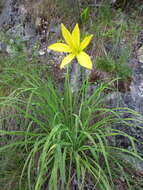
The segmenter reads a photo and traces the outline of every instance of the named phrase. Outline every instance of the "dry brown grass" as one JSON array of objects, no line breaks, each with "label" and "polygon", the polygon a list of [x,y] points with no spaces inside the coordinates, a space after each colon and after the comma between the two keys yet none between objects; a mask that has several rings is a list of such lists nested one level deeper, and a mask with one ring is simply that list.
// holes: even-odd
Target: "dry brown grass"
[{"label": "dry brown grass", "polygon": [[[30,1],[31,2],[27,1],[26,3],[27,7],[27,9],[33,18],[37,17],[41,17],[45,19],[50,20],[52,15],[53,14],[55,13],[57,6],[56,8],[56,4],[55,0],[42,0],[40,1],[34,0]],[[55,14],[54,16],[56,16]]]},{"label": "dry brown grass", "polygon": [[[44,20],[45,21],[49,23],[53,22],[56,23],[61,23],[61,22],[69,25],[70,26],[76,18],[77,14],[79,14],[77,10],[77,3],[72,3],[77,1],[69,0],[31,0],[32,1],[26,0],[25,5],[26,3],[26,8],[36,24],[37,21],[40,22],[40,20]],[[39,17],[40,19],[39,21]]]}]

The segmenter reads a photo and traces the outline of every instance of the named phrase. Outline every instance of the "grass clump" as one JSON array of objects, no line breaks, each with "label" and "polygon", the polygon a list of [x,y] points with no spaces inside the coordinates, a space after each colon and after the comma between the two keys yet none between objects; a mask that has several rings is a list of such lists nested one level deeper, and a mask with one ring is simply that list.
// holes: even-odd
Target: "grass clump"
[{"label": "grass clump", "polygon": [[[130,187],[131,179],[130,175],[128,176],[125,169],[126,165],[121,157],[125,153],[142,160],[134,148],[130,151],[123,148],[118,148],[112,145],[111,140],[117,135],[127,136],[133,146],[135,139],[117,130],[113,130],[112,126],[118,123],[122,123],[131,126],[128,122],[129,118],[124,120],[120,117],[121,111],[118,112],[113,109],[107,109],[104,105],[104,101],[103,94],[104,90],[108,88],[108,84],[103,84],[95,90],[92,95],[89,95],[89,85],[87,81],[83,83],[78,95],[71,92],[71,88],[69,84],[69,80],[67,75],[64,88],[63,90],[59,89],[52,79],[40,79],[38,71],[35,70],[34,72],[25,74],[25,82],[7,97],[0,97],[0,107],[3,108],[10,107],[16,110],[15,114],[12,113],[1,118],[2,125],[4,125],[4,121],[13,118],[19,125],[19,130],[0,130],[1,136],[3,140],[3,145],[0,149],[0,152],[5,155],[11,150],[18,152],[22,155],[19,167],[21,171],[16,178],[19,179],[19,188],[16,183],[15,189],[23,189],[24,185],[29,190],[54,189],[52,190],[65,189],[70,189],[74,188],[81,189],[85,189],[91,180],[92,188],[96,187],[102,190],[107,190],[116,188],[114,181],[120,176],[124,178],[128,187]],[[15,135],[15,138],[7,141],[6,135],[11,136]],[[120,171],[125,174],[120,175]],[[2,175],[5,176],[4,172]]]},{"label": "grass clump", "polygon": [[96,61],[96,68],[107,72],[114,72],[115,70],[116,65],[115,64],[114,60],[109,57],[103,57],[99,58],[99,56]]},{"label": "grass clump", "polygon": [[126,59],[126,57],[122,56],[117,59],[116,60],[112,58],[109,56],[105,56],[103,57],[98,57],[96,61],[96,68],[106,72],[110,73],[113,78],[115,77],[119,77],[122,80],[126,81],[131,78],[132,74],[132,70],[126,62],[128,61],[123,59]]}]

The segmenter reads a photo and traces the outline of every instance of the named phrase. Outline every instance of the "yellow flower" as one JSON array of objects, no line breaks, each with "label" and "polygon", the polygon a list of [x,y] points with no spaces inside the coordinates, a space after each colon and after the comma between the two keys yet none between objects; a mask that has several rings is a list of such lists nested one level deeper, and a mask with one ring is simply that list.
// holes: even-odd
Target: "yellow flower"
[{"label": "yellow flower", "polygon": [[61,65],[60,66],[61,69],[65,67],[68,64],[75,58],[77,58],[77,60],[80,65],[89,69],[92,69],[92,63],[90,58],[88,54],[83,51],[88,45],[90,42],[93,36],[94,35],[88,35],[88,36],[84,38],[82,42],[80,42],[80,32],[78,24],[76,24],[71,34],[66,27],[62,24],[61,25],[61,29],[63,37],[66,43],[56,43],[49,46],[48,48],[55,51],[69,53],[62,61]]}]

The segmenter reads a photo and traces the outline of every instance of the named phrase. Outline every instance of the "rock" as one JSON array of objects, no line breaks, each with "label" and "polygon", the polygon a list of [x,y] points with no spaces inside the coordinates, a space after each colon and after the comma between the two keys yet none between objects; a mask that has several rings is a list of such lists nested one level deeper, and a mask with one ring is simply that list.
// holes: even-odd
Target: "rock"
[{"label": "rock", "polygon": [[143,46],[142,46],[138,49],[137,53],[137,57],[139,62],[143,63]]},{"label": "rock", "polygon": [[80,89],[81,81],[81,68],[77,62],[78,61],[73,61],[75,62],[71,64],[74,64],[72,66],[72,70],[70,74],[70,84],[72,93],[78,93],[79,89]]},{"label": "rock", "polygon": [[5,53],[6,51],[7,46],[6,43],[2,42],[0,42],[0,53]]},{"label": "rock", "polygon": [[43,50],[39,50],[39,55],[42,56],[46,54],[47,53]]},{"label": "rock", "polygon": [[6,50],[7,53],[12,56],[16,55],[16,51],[13,49],[12,48],[10,45],[7,45]]},{"label": "rock", "polygon": [[122,159],[130,164],[131,164],[132,168],[137,172],[138,172],[143,175],[143,160],[140,160],[139,158],[131,156],[132,155],[126,154],[121,154],[121,157]]},{"label": "rock", "polygon": [[21,2],[17,0],[5,0],[2,11],[0,15],[0,30],[4,31],[7,34],[14,38],[20,37],[22,40],[26,41],[30,41],[29,43],[33,44],[33,42],[35,43],[37,39],[36,32],[36,30],[32,21],[31,17],[29,17],[27,10],[25,7],[24,3]]},{"label": "rock", "polygon": [[59,24],[55,26],[54,25],[50,27],[50,32],[56,33],[57,35],[57,37],[60,33],[61,26]]},{"label": "rock", "polygon": [[0,28],[1,30],[3,26],[8,24],[10,22],[11,18],[11,0],[6,0],[1,2],[2,6],[1,4],[2,8],[0,16]]}]

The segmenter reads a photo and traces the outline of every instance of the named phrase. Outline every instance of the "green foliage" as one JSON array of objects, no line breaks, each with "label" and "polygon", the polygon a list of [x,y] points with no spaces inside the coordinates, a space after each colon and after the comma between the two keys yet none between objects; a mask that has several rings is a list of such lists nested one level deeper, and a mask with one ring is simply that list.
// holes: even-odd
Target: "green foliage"
[{"label": "green foliage", "polygon": [[78,22],[80,18],[80,1],[78,0],[56,0],[56,4],[58,5],[59,9],[64,10],[63,12],[62,10],[63,17],[64,15],[67,19],[67,16],[71,21],[71,18],[74,22]]},{"label": "green foliage", "polygon": [[97,58],[96,63],[96,68],[107,72],[111,72],[111,73],[115,71],[116,67],[116,63],[115,62],[112,58],[106,56],[104,57],[99,58],[101,57],[99,57]]},{"label": "green foliage", "polygon": [[[107,6],[107,1],[101,1],[103,2],[99,3],[99,7],[95,7],[90,10],[91,14],[93,15],[91,19],[88,23],[91,23],[89,27],[95,35],[95,39],[96,39],[94,44],[93,49],[95,60],[95,67],[100,69],[104,71],[112,73],[114,77],[118,77],[122,80],[127,80],[131,78],[132,72],[131,68],[129,64],[129,58],[132,53],[132,48],[136,39],[136,37],[141,30],[140,26],[143,24],[139,23],[142,21],[138,18],[139,11],[133,10],[129,16],[129,14],[124,12],[123,13],[121,9],[116,9],[116,10],[112,7],[111,6],[109,2]],[[95,16],[93,13],[95,10]]]},{"label": "green foliage", "polygon": [[[25,155],[18,149],[13,149],[12,151],[6,152],[1,154],[0,167],[0,180],[1,188],[3,188],[3,190],[11,190],[9,189],[19,190],[19,188],[18,186],[22,169],[24,165],[24,159]],[[22,190],[28,190],[27,182],[26,181],[22,181],[23,185]],[[5,140],[1,138],[1,142],[2,144],[2,140]]]},{"label": "green foliage", "polygon": [[115,28],[111,29],[110,29],[106,31],[105,30],[102,34],[101,32],[101,37],[106,38],[113,38],[116,32]]},{"label": "green foliage", "polygon": [[113,12],[111,7],[109,3],[104,2],[102,3],[101,4],[101,5],[98,10],[98,14],[99,16],[100,22],[106,25],[110,25],[112,22],[113,16],[112,12]]},{"label": "green foliage", "polygon": [[[133,146],[135,139],[120,131],[111,128],[117,123],[122,123],[130,126],[132,125],[127,122],[133,119],[129,118],[123,120],[120,115],[123,111],[128,112],[122,108],[122,111],[118,111],[113,109],[104,108],[104,103],[103,92],[108,88],[108,84],[103,84],[96,89],[89,97],[89,84],[84,82],[78,94],[72,94],[69,82],[69,76],[67,73],[65,84],[63,91],[56,85],[52,79],[43,79],[39,78],[39,74],[36,70],[29,73],[24,71],[25,82],[22,83],[20,88],[18,88],[11,93],[8,97],[0,97],[0,105],[1,109],[5,109],[7,107],[15,109],[16,114],[9,114],[0,119],[4,129],[5,120],[15,119],[15,123],[19,123],[19,130],[0,130],[1,135],[5,137],[4,144],[0,149],[0,152],[3,154],[13,150],[17,151],[21,150],[21,154],[25,155],[20,165],[22,166],[22,170],[16,179],[20,179],[19,190],[22,189],[26,185],[29,190],[40,190],[45,186],[46,188],[55,190],[62,189],[70,189],[74,184],[75,180],[77,189],[83,189],[88,183],[89,179],[92,179],[93,187],[96,183],[97,188],[102,190],[115,189],[114,180],[119,177],[121,171],[125,171],[126,165],[120,157],[124,152],[132,156],[142,160],[134,148],[130,151],[123,148],[118,148],[109,143],[108,139],[113,138],[117,135],[127,136]],[[18,137],[13,140],[7,141],[5,135]],[[130,176],[128,176],[127,180],[130,185]],[[132,110],[127,111],[136,114]],[[20,69],[19,73],[24,73]]]},{"label": "green foliage", "polygon": [[111,73],[111,75],[118,77],[123,80],[127,80],[131,78],[132,73],[132,69],[127,65],[127,60],[125,59],[126,57],[121,56],[117,59],[114,59],[108,56],[104,56],[106,57],[98,57],[96,60],[96,68],[101,70],[107,72]]},{"label": "green foliage", "polygon": [[24,54],[21,53],[14,56],[15,57],[10,57],[8,56],[3,58],[2,56],[0,59],[0,66],[1,64],[0,73],[0,95],[3,96],[10,93],[11,92],[15,89],[21,86],[21,85],[24,81],[25,80],[24,73],[20,73],[19,70],[22,69],[24,70],[22,71],[28,71],[28,67],[30,67],[27,56]]},{"label": "green foliage", "polygon": [[83,24],[85,24],[89,19],[89,7],[85,7],[87,8],[84,8],[80,16],[80,19]]},{"label": "green foliage", "polygon": [[131,78],[132,74],[132,69],[125,63],[122,64],[121,62],[118,62],[116,66],[116,75],[120,77],[118,78],[124,79],[122,80],[127,80]]}]

